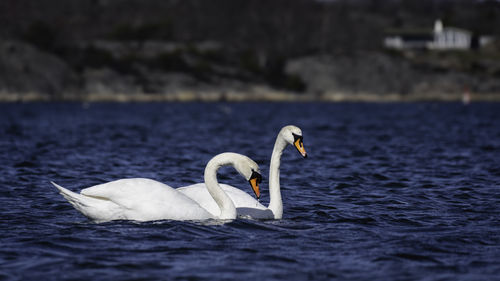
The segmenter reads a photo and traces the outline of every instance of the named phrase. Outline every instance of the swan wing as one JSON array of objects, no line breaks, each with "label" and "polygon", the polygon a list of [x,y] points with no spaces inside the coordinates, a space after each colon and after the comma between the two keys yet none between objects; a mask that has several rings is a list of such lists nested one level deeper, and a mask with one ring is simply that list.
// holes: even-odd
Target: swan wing
[{"label": "swan wing", "polygon": [[[114,215],[109,215],[103,220],[124,219],[145,221],[169,219],[176,220],[195,220],[212,218],[213,216],[188,197],[179,192],[167,185],[160,182],[149,179],[139,178],[123,179],[86,188],[81,191],[80,195],[84,196],[98,202],[108,202],[108,207],[98,209],[97,205],[93,205],[95,210],[91,213],[111,213]],[[113,213],[111,211],[109,206],[113,206]],[[89,216],[95,219],[97,216]]]},{"label": "swan wing", "polygon": [[174,195],[174,190],[170,186],[154,180],[143,178],[132,178],[128,179],[122,179],[86,188],[81,190],[81,194],[87,196],[111,201],[126,208],[130,208],[138,202],[155,200],[157,195],[169,194]]}]

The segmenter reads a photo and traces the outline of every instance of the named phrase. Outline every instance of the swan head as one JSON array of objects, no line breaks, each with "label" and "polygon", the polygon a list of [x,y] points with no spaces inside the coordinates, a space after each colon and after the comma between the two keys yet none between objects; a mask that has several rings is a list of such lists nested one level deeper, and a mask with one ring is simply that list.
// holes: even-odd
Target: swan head
[{"label": "swan head", "polygon": [[257,199],[261,198],[260,197],[260,192],[259,185],[262,180],[262,178],[258,164],[251,159],[243,155],[239,155],[238,160],[235,161],[234,166],[237,171],[249,182],[254,193]]},{"label": "swan head", "polygon": [[207,165],[207,167],[212,163],[218,163],[219,166],[232,165],[238,172],[241,175],[249,182],[255,195],[259,200],[260,196],[260,192],[259,185],[262,180],[262,178],[258,164],[248,157],[237,153],[226,152],[218,155],[212,158]]},{"label": "swan head", "polygon": [[307,155],[305,148],[303,144],[303,138],[301,129],[298,127],[293,125],[289,125],[284,127],[281,129],[280,134],[287,143],[294,146],[301,155],[306,159]]}]

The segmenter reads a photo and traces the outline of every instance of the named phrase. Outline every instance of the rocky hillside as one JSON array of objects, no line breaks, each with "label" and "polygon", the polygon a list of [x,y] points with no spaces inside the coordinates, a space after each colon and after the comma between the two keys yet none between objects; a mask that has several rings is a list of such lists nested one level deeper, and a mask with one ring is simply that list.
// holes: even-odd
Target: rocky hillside
[{"label": "rocky hillside", "polygon": [[[31,45],[17,41],[1,41],[0,46],[0,99],[6,101],[31,100],[235,100],[457,100],[467,88],[480,99],[500,99],[500,61],[477,58],[468,58],[469,54],[464,53],[446,54],[440,53],[424,54],[373,52],[364,52],[355,54],[313,55],[273,61],[253,53],[230,54],[215,43],[192,45],[152,42],[140,44],[112,42],[96,42],[66,49],[63,56],[41,50]],[[433,56],[442,56],[438,60]]]},{"label": "rocky hillside", "polygon": [[500,2],[494,1],[389,0],[325,1],[296,0],[292,1],[246,1],[242,4],[231,0],[222,0],[215,3],[198,0],[153,0],[145,2],[137,0],[54,0],[41,2],[34,0],[5,0],[0,5],[0,101],[36,100],[308,100],[455,100],[468,90],[478,99],[500,101],[500,46],[498,42],[478,51],[447,52],[427,51],[389,52],[381,47],[385,29],[431,25],[437,17],[478,34],[500,35]]}]

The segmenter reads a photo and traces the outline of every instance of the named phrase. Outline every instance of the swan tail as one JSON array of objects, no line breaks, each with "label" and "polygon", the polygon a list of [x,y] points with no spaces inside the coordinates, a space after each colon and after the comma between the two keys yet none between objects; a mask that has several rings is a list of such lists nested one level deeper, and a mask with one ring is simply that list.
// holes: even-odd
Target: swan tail
[{"label": "swan tail", "polygon": [[108,219],[106,213],[101,210],[106,209],[104,205],[108,205],[112,203],[107,200],[103,200],[87,196],[73,192],[51,181],[52,184],[58,189],[60,194],[76,209],[83,214],[88,217],[97,220],[104,220]]},{"label": "swan tail", "polygon": [[76,208],[79,209],[76,205],[83,207],[89,206],[83,202],[85,202],[84,196],[77,193],[71,191],[51,181],[52,184],[58,189],[60,194],[70,203]]}]

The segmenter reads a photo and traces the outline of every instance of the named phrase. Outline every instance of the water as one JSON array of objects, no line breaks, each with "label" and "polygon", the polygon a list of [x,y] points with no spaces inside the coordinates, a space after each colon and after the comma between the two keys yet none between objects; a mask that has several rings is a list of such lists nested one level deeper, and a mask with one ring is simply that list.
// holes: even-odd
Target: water
[{"label": "water", "polygon": [[[466,107],[460,104],[423,103],[407,104],[291,104],[287,103],[195,104],[0,104],[0,242],[0,280],[98,279],[103,280],[157,279],[222,280],[467,280],[500,280],[500,104],[472,104]],[[268,203],[267,183],[268,164],[275,138],[280,128],[288,123],[302,127],[309,158],[304,159],[290,146],[282,156],[281,182],[284,201],[284,219],[274,221],[237,220],[226,224],[162,221],[141,223],[124,221],[97,223],[88,220],[70,206],[50,184],[50,179],[74,191],[85,187],[125,177],[149,177],[177,187],[203,181],[203,166],[215,154],[226,151],[244,153],[258,162],[264,175],[261,202]],[[231,168],[223,168],[218,181],[240,186],[250,193],[248,185]]]}]

